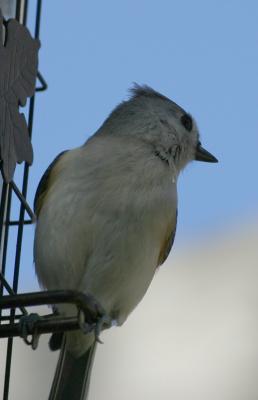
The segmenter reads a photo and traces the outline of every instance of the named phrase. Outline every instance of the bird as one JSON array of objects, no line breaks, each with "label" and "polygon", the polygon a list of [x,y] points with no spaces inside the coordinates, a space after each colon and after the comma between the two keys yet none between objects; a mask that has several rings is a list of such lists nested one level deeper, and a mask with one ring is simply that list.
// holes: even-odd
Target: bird
[{"label": "bird", "polygon": [[[181,107],[164,95],[146,85],[134,84],[127,99],[117,105],[100,127],[82,146],[63,152],[56,157],[42,177],[36,192],[34,206],[37,219],[34,242],[34,258],[36,274],[43,290],[75,289],[91,296],[102,306],[113,325],[121,326],[145,294],[158,268],[167,258],[173,245],[176,231],[178,202],[177,187],[178,176],[187,164],[194,160],[214,163],[218,161],[213,155],[202,147],[198,127],[193,117]],[[61,348],[59,359],[49,398],[53,400],[83,399],[87,395],[96,342],[94,333],[84,334],[80,330],[64,333],[61,338],[54,334],[49,342],[52,349]],[[65,316],[75,315],[75,308],[68,304],[55,306],[59,314]]]}]

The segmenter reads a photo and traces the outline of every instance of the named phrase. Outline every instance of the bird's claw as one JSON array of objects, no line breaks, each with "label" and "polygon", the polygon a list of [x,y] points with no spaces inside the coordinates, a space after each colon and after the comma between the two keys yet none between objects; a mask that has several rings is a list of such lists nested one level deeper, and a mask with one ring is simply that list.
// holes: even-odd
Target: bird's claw
[{"label": "bird's claw", "polygon": [[112,321],[110,317],[106,314],[104,314],[95,324],[94,329],[94,333],[96,342],[103,344],[99,337],[101,332],[103,329],[104,328],[110,327],[112,325]]},{"label": "bird's claw", "polygon": [[34,350],[37,348],[39,340],[39,334],[37,331],[37,322],[42,319],[39,315],[35,313],[30,313],[32,314],[22,316],[19,321],[20,335],[20,336],[24,341],[27,345],[31,345],[32,349]]},{"label": "bird's claw", "polygon": [[112,322],[110,317],[107,314],[103,313],[99,316],[97,318],[95,322],[90,323],[86,321],[85,316],[83,310],[79,310],[78,321],[79,319],[79,324],[80,328],[84,334],[88,334],[89,333],[94,332],[95,340],[99,343],[103,343],[100,339],[99,337],[102,330],[111,326]]}]

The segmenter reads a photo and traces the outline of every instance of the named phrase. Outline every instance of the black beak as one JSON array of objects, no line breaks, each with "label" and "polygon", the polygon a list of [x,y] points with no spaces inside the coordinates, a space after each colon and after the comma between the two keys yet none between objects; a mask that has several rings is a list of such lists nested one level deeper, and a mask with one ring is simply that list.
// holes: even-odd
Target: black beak
[{"label": "black beak", "polygon": [[212,162],[214,163],[219,161],[210,153],[202,147],[200,142],[199,142],[196,149],[195,160],[199,161],[208,162]]}]

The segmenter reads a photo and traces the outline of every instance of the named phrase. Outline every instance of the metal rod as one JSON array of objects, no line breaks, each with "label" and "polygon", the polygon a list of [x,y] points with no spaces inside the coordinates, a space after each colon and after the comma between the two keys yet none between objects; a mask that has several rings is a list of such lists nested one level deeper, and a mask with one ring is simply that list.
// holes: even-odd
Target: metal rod
[{"label": "metal rod", "polygon": [[[2,268],[1,272],[3,277],[5,276],[6,267],[7,251],[8,246],[9,228],[10,215],[11,209],[12,191],[10,190],[10,186],[8,186],[7,197],[7,202],[6,213],[4,222],[5,228],[4,239],[2,253]],[[3,294],[2,290],[0,290],[0,295]]]},{"label": "metal rod", "polygon": [[41,86],[40,87],[36,87],[36,92],[43,91],[45,91],[48,87],[48,86],[45,80],[39,71],[38,70],[37,77],[38,79],[41,84]]},{"label": "metal rod", "polygon": [[24,25],[26,24],[27,16],[28,1],[26,0],[16,0],[16,13],[15,17],[16,19],[20,24]]},{"label": "metal rod", "polygon": [[[0,321],[5,321],[10,322],[10,316],[8,315],[3,315],[0,317]],[[19,320],[20,318],[24,316],[24,314],[16,314],[15,317],[15,319]]]},{"label": "metal rod", "polygon": [[5,372],[4,387],[3,400],[8,400],[9,391],[10,381],[11,363],[12,356],[13,340],[12,338],[8,338],[7,352],[6,355],[6,363]]},{"label": "metal rod", "polygon": [[[19,221],[17,220],[13,220],[15,221],[9,221],[8,225],[11,226],[15,226],[19,225]],[[36,221],[30,220],[25,220],[23,221],[24,225],[29,225],[34,223]]]},{"label": "metal rod", "polygon": [[0,258],[2,261],[3,251],[4,240],[5,228],[5,222],[7,203],[8,190],[8,185],[7,183],[3,181],[2,186],[1,198],[0,213],[0,228],[1,226],[0,235]]},{"label": "metal rod", "polygon": [[[3,287],[7,290],[10,295],[15,295],[15,293],[12,288],[7,281],[4,276],[3,273],[0,272],[0,280],[2,284]],[[18,306],[23,314],[26,315],[27,313],[26,309],[22,306]],[[6,296],[1,295],[0,298],[1,299],[5,297]],[[2,309],[0,306],[0,311],[1,313]]]},{"label": "metal rod", "polygon": [[42,7],[42,0],[38,0],[37,5],[36,17],[35,30],[34,36],[37,40],[39,38],[40,28],[41,13]]},{"label": "metal rod", "polygon": [[95,320],[103,314],[104,314],[104,309],[94,300],[92,296],[77,291],[69,290],[63,290],[59,291],[55,291],[35,292],[19,294],[2,296],[0,299],[0,309],[13,309],[17,307],[24,307],[44,305],[48,305],[64,303],[69,303],[74,304],[78,307],[83,310],[86,318],[90,319]]},{"label": "metal rod", "polygon": [[[15,293],[12,288],[7,281],[4,276],[2,272],[0,274],[0,280],[2,284],[3,287],[7,290],[10,295],[15,295]],[[5,296],[1,296],[0,299],[4,297]]]},{"label": "metal rod", "polygon": [[[33,335],[36,331],[38,335],[39,334],[45,334],[49,333],[76,330],[80,329],[80,325],[79,322],[78,317],[72,317],[62,318],[64,317],[46,318],[42,317],[42,319],[40,319],[33,324],[33,327],[28,326],[28,335]],[[14,324],[6,324],[1,326],[0,333],[0,338],[13,337],[21,336],[21,326],[18,322]]]},{"label": "metal rod", "polygon": [[[36,219],[36,217],[34,213],[28,204],[25,198],[13,180],[10,184],[13,190],[17,196],[20,200],[32,221],[35,221]],[[23,222],[24,224],[24,221]]]},{"label": "metal rod", "polygon": [[[0,235],[0,252],[1,268],[1,272],[2,270],[2,261],[3,257],[4,249],[5,228],[5,223],[7,207],[8,186],[8,184],[3,181],[2,186],[1,198],[0,213],[0,228],[1,226]],[[2,293],[2,288],[0,284],[0,293]]]}]

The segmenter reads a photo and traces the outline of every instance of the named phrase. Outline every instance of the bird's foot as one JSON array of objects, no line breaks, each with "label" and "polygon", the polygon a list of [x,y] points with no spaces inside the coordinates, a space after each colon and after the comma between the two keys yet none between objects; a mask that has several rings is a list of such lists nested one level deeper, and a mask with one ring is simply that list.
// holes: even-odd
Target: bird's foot
[{"label": "bird's foot", "polygon": [[31,345],[32,349],[34,350],[37,348],[39,340],[39,334],[37,331],[37,322],[43,318],[39,316],[39,315],[35,313],[30,313],[32,314],[22,316],[19,321],[20,336],[24,341],[27,345]]},{"label": "bird's foot", "polygon": [[99,337],[102,330],[109,328],[112,324],[112,320],[108,314],[105,311],[102,306],[98,303],[94,297],[89,296],[89,307],[88,311],[90,311],[90,317],[88,312],[85,312],[85,310],[79,309],[78,315],[79,325],[82,332],[86,334],[94,332],[96,342],[102,343]]},{"label": "bird's foot", "polygon": [[94,329],[95,340],[99,343],[103,344],[99,337],[102,330],[106,329],[112,326],[112,319],[106,314],[104,314],[96,323]]}]

